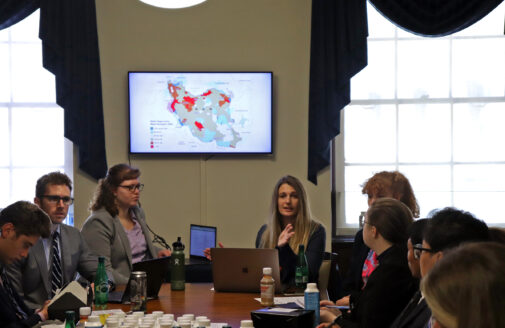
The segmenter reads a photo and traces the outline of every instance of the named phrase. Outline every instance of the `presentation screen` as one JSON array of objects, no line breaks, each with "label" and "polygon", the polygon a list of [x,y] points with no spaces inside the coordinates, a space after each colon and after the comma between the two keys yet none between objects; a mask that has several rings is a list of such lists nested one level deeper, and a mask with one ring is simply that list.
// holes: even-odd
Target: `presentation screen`
[{"label": "presentation screen", "polygon": [[136,72],[128,72],[129,92],[129,153],[170,154],[213,154],[224,153],[247,154],[272,154],[272,72]]}]

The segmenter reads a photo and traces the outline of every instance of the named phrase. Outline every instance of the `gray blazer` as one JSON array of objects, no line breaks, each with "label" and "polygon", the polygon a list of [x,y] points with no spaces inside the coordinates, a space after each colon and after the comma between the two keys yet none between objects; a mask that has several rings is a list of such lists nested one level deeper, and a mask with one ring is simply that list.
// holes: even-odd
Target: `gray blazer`
[{"label": "gray blazer", "polygon": [[[132,256],[130,243],[122,225],[118,217],[112,217],[106,209],[102,208],[93,212],[86,220],[81,230],[82,235],[90,247],[93,253],[105,257],[106,269],[112,272],[116,284],[127,284],[132,268]],[[134,207],[134,211],[146,240],[148,253],[152,259],[157,257],[157,249],[152,245],[151,237],[146,224],[144,211],[138,207]]]},{"label": "gray blazer", "polygon": [[[51,289],[49,269],[47,263],[42,238],[30,249],[27,257],[12,264],[5,268],[14,287],[18,293],[24,300],[28,307],[33,309],[40,308],[43,303],[50,298]],[[66,284],[76,279],[77,273],[81,276],[92,282],[94,279],[97,267],[97,257],[91,253],[79,230],[71,226],[60,224],[60,245],[63,274],[63,284]]]}]

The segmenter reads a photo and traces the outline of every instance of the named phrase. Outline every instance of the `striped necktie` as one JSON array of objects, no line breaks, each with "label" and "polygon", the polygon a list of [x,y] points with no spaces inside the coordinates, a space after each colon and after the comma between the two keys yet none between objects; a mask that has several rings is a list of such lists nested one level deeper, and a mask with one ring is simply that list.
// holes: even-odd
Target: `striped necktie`
[{"label": "striped necktie", "polygon": [[1,279],[2,285],[6,291],[15,309],[17,317],[22,320],[27,319],[27,313],[22,309],[15,296],[15,291],[3,269],[2,270],[1,275]]},{"label": "striped necktie", "polygon": [[59,237],[58,239],[59,233],[55,230],[53,234],[52,245],[52,254],[51,277],[51,299],[56,293],[56,291],[62,287],[63,280],[62,275],[61,262],[59,248]]}]

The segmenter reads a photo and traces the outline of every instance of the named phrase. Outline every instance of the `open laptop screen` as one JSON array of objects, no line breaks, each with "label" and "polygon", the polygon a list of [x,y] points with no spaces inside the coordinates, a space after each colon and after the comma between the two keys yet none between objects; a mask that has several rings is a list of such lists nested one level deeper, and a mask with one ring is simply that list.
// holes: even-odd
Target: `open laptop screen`
[{"label": "open laptop screen", "polygon": [[216,247],[216,237],[217,231],[216,227],[206,226],[197,225],[191,224],[190,229],[190,257],[195,258],[201,258],[205,257],[204,253],[204,249],[208,248],[212,248]]}]

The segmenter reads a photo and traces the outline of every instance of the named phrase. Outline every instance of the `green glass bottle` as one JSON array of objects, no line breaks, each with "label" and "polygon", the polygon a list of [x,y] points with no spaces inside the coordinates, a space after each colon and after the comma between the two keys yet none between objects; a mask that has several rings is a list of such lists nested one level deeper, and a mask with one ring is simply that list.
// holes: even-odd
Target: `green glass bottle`
[{"label": "green glass bottle", "polygon": [[177,241],[173,243],[173,247],[171,257],[171,290],[185,290],[185,266],[184,245],[181,241],[181,237],[178,237]]},{"label": "green glass bottle", "polygon": [[73,311],[66,311],[65,314],[65,328],[75,328],[75,312]]},{"label": "green glass bottle", "polygon": [[295,285],[298,289],[303,290],[305,289],[308,282],[308,273],[309,275],[307,260],[305,254],[305,249],[303,244],[300,244],[299,247],[297,264],[295,272]]},{"label": "green glass bottle", "polygon": [[109,287],[108,283],[108,279],[105,268],[105,259],[102,255],[98,259],[98,266],[95,278],[94,283],[95,298],[94,299],[95,309],[102,310],[107,308],[108,296]]}]

